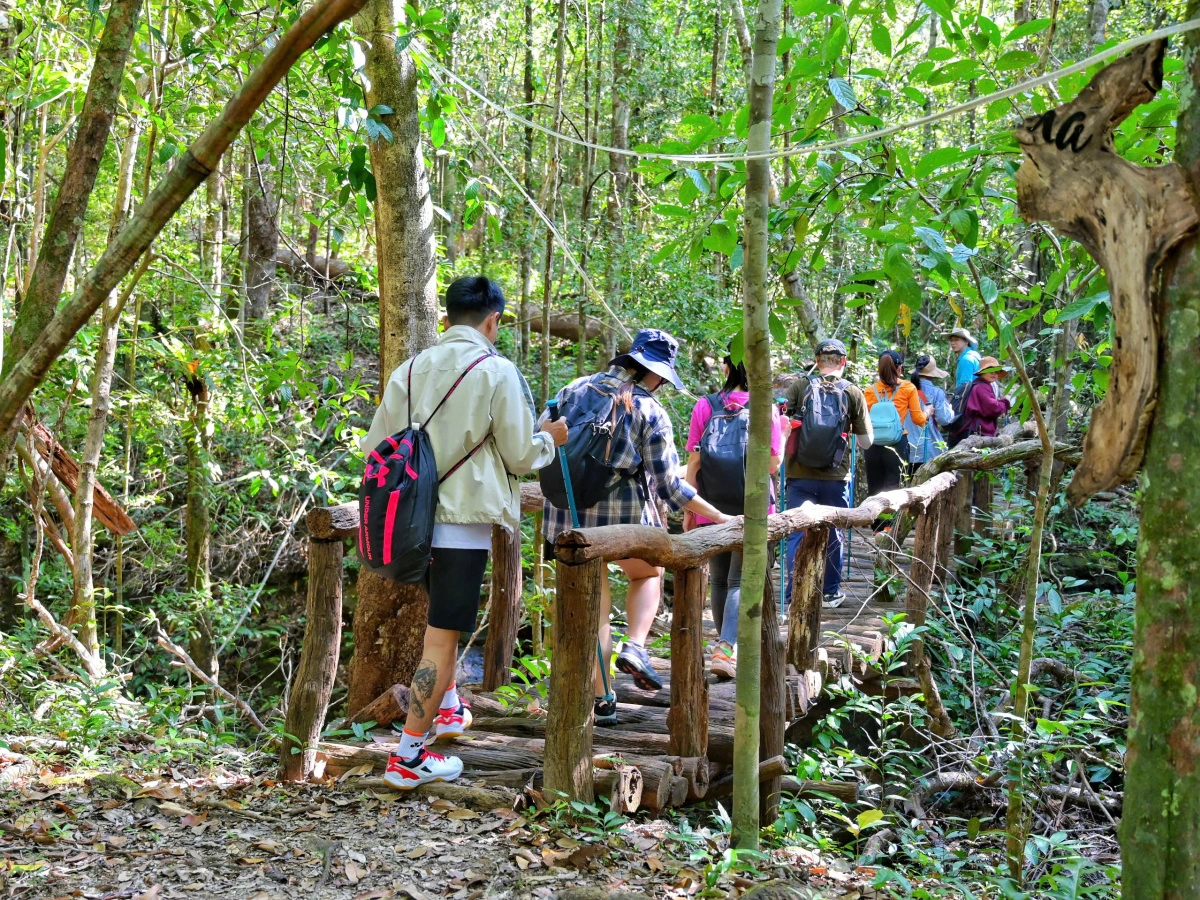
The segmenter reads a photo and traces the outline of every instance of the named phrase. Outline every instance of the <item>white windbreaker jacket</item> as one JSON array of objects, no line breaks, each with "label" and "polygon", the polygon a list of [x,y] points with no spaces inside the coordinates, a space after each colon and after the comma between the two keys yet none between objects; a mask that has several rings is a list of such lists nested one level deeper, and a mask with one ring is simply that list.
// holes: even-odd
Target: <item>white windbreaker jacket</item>
[{"label": "white windbreaker jacket", "polygon": [[441,478],[482,441],[479,450],[440,486],[437,523],[499,524],[511,532],[519,526],[520,494],[517,478],[554,462],[556,449],[550,435],[535,431],[532,396],[516,365],[496,352],[495,347],[475,328],[459,324],[444,331],[437,344],[400,365],[390,376],[368,434],[359,444],[365,456],[385,438],[409,426],[407,379],[412,365],[412,422],[423,424],[467,367],[485,353],[495,354],[472,368],[427,427]]}]

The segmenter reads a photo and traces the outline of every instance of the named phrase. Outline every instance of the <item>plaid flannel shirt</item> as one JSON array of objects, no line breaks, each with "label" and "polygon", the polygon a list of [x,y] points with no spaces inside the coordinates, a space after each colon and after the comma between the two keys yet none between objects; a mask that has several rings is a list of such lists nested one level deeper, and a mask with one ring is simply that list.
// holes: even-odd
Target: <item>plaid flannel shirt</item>
[{"label": "plaid flannel shirt", "polygon": [[[628,420],[628,427],[618,428],[612,459],[615,468],[625,471],[641,470],[642,474],[631,478],[614,477],[615,484],[610,494],[593,507],[579,511],[581,528],[620,524],[639,524],[664,527],[656,505],[646,494],[647,488],[674,510],[681,510],[695,497],[696,491],[677,475],[680,462],[674,439],[672,423],[665,409],[650,393],[638,386],[633,391],[634,409]],[[574,380],[557,394],[560,408],[569,407],[571,398],[594,386],[614,394],[626,378],[623,368],[613,367],[606,372]],[[552,543],[559,534],[573,527],[569,510],[556,508],[547,501],[544,506],[543,535]]]}]

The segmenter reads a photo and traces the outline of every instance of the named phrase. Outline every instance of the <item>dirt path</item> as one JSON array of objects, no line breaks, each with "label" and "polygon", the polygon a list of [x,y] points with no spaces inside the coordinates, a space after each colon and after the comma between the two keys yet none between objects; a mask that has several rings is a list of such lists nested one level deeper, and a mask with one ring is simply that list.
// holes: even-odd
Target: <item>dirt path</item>
[{"label": "dirt path", "polygon": [[[660,820],[616,822],[605,828],[600,818],[571,824],[552,816],[501,810],[480,812],[439,799],[424,800],[385,791],[275,785],[269,778],[171,770],[172,778],[135,781],[112,775],[90,777],[53,769],[0,787],[0,896],[16,898],[84,897],[94,900],[224,897],[252,900],[408,898],[412,900],[476,900],[496,898],[549,898],[570,887],[583,885],[655,896],[690,896],[712,887],[722,897],[771,878],[827,874],[815,855],[792,847],[756,864],[754,872],[720,872],[725,837],[706,828]],[[830,896],[842,896],[854,875],[847,872]]]}]

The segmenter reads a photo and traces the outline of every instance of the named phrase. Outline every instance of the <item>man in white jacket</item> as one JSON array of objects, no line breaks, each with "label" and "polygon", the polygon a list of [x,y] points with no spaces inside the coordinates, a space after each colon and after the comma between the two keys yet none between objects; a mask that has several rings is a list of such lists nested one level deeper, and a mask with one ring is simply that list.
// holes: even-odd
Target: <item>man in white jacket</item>
[{"label": "man in white jacket", "polygon": [[[470,712],[460,700],[454,680],[457,649],[461,632],[474,631],[494,524],[512,531],[518,527],[520,508],[518,477],[551,464],[568,434],[565,421],[547,422],[536,432],[532,396],[517,366],[497,353],[494,345],[506,300],[499,285],[482,276],[458,278],[446,291],[446,327],[437,344],[402,364],[390,376],[370,430],[360,445],[365,455],[389,436],[409,427],[409,380],[411,366],[411,418],[425,425],[442,478],[455,464],[459,467],[440,485],[427,584],[431,601],[422,657],[410,689],[410,707],[399,746],[390,759],[384,778],[395,787],[406,790],[428,782],[454,780],[462,771],[461,760],[433,753],[424,747],[432,727],[434,738],[460,736],[470,723]],[[463,379],[434,418],[430,415],[459,379]]]}]

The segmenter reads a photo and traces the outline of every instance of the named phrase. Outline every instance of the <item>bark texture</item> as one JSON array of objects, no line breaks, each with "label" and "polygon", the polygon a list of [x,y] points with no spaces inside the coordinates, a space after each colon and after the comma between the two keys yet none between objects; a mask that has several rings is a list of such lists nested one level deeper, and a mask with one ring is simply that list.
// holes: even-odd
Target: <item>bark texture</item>
[{"label": "bark texture", "polygon": [[705,668],[703,632],[704,608],[708,585],[707,566],[674,572],[675,598],[672,613],[671,642],[671,705],[668,717],[672,754],[689,757],[703,756],[707,751],[709,720],[709,694]]},{"label": "bark texture", "polygon": [[246,300],[245,316],[247,320],[261,320],[268,316],[272,288],[275,284],[276,258],[279,242],[279,232],[277,219],[278,205],[270,177],[270,166],[266,158],[260,160],[251,158],[251,176],[244,186],[247,195],[245,203],[247,215],[247,262],[245,288]]},{"label": "bark texture", "polygon": [[354,22],[355,30],[368,44],[365,71],[368,79],[367,108],[385,105],[393,111],[378,117],[392,131],[392,140],[380,139],[369,142],[370,162],[377,186],[375,206],[380,318],[380,385],[408,356],[435,343],[437,319],[436,242],[430,186],[421,145],[416,69],[408,50],[397,51],[395,6],[391,0],[369,0]]},{"label": "bark texture", "polygon": [[[771,179],[770,162],[763,159],[748,162],[745,206],[743,288],[745,364],[750,384],[749,447],[746,460],[742,595],[738,624],[739,663],[735,731],[734,790],[731,844],[741,849],[757,849],[760,836],[759,782],[761,634],[764,615],[774,619],[774,607],[764,613],[763,601],[768,564],[769,452],[772,408],[771,345],[768,324],[770,301],[766,283],[769,271],[769,214]],[[777,46],[782,15],[780,0],[760,0],[755,24],[753,52],[748,86],[749,124],[748,152],[762,153],[770,149]]]},{"label": "bark texture", "polygon": [[353,622],[355,648],[349,671],[348,714],[353,715],[395,683],[409,684],[419,662],[428,615],[428,595],[422,586],[398,584],[372,572],[364,566],[360,571],[357,582],[358,601]]},{"label": "bark texture", "polygon": [[510,682],[512,664],[522,612],[523,576],[520,540],[520,532],[514,534],[495,524],[492,529],[492,563],[490,609],[484,655],[483,690],[491,691]]},{"label": "bark texture", "polygon": [[[1158,399],[1148,441],[1138,554],[1138,575],[1125,798],[1120,827],[1123,862],[1123,896],[1134,900],[1200,896],[1200,706],[1196,700],[1200,677],[1200,554],[1196,553],[1195,537],[1200,531],[1200,473],[1195,458],[1200,439],[1200,257],[1194,240],[1182,248],[1172,269],[1168,270],[1162,306]],[[1200,169],[1200,43],[1193,31],[1184,38],[1185,79],[1178,122],[1176,160],[1186,168],[1194,185]],[[1185,18],[1200,15],[1200,3],[1191,0]]]}]

